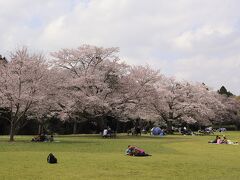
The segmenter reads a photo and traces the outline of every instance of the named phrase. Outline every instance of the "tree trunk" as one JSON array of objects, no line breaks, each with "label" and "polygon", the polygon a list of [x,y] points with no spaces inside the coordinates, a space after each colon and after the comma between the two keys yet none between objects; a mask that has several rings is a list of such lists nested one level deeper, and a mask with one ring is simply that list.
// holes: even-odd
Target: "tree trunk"
[{"label": "tree trunk", "polygon": [[42,134],[43,127],[41,123],[39,123],[38,130],[38,134]]},{"label": "tree trunk", "polygon": [[15,129],[15,127],[13,123],[11,123],[10,128],[10,139],[9,140],[10,142],[14,141]]},{"label": "tree trunk", "polygon": [[200,122],[198,125],[198,130],[201,130],[202,128]]},{"label": "tree trunk", "polygon": [[167,124],[167,130],[168,134],[173,134],[172,125],[172,121],[171,120],[169,121],[168,119]]},{"label": "tree trunk", "polygon": [[101,132],[103,131],[103,129],[107,127],[107,125],[104,118],[103,117],[98,120],[100,121],[97,121],[98,130]]},{"label": "tree trunk", "polygon": [[115,134],[116,133],[118,132],[119,124],[118,120],[116,120],[116,127],[115,132],[116,130]]},{"label": "tree trunk", "polygon": [[[173,112],[171,110],[169,113],[169,119],[167,121],[167,130],[168,134],[173,134],[172,125],[173,116]],[[171,107],[170,109],[172,109]]]},{"label": "tree trunk", "polygon": [[73,134],[77,134],[77,121],[75,119],[73,127]]}]

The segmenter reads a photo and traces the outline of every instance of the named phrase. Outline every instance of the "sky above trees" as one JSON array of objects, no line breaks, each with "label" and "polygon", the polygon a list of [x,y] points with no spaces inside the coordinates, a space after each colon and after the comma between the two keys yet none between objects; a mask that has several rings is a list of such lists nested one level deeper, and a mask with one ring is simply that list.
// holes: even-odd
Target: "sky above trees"
[{"label": "sky above trees", "polygon": [[161,70],[164,74],[191,81],[203,82],[215,89],[219,89],[222,85],[235,94],[240,95],[240,27],[240,14],[238,9],[240,6],[240,1],[236,0],[175,0],[171,1],[161,0],[120,0],[116,1],[110,0],[50,0],[46,1],[14,0],[0,1],[0,22],[1,26],[0,31],[0,53],[7,57],[9,52],[23,45],[27,46],[34,51],[37,50],[46,53],[46,54],[63,48],[75,48],[82,44],[89,44],[106,47],[120,47],[120,58],[130,64],[148,64],[153,67]]}]

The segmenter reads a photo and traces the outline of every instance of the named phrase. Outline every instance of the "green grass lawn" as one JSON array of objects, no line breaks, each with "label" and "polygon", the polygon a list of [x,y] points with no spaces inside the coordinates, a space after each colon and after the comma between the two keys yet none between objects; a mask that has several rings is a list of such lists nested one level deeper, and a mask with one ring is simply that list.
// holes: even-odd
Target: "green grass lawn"
[{"label": "green grass lawn", "polygon": [[[0,179],[21,179],[25,180],[29,179],[33,180],[38,179],[68,179],[66,180],[77,179],[122,179],[144,179],[148,180],[155,179],[173,180],[178,179],[184,180],[189,179],[239,180],[240,178],[240,145],[222,145],[208,144],[207,141],[212,139],[216,136],[192,136],[170,135],[163,137],[151,137],[149,136],[135,137],[123,135],[118,135],[116,139],[104,139],[95,135],[80,135],[78,136],[58,136],[54,139],[60,142],[46,143],[36,143],[30,142],[31,136],[16,136],[16,142],[10,143],[7,136],[0,136]],[[124,155],[124,151],[129,144],[143,148],[148,153],[153,155],[149,157],[130,157]],[[58,159],[59,164],[48,164],[46,160],[47,156],[50,152],[54,153]],[[227,137],[232,140],[240,141],[240,132],[226,132]]]}]

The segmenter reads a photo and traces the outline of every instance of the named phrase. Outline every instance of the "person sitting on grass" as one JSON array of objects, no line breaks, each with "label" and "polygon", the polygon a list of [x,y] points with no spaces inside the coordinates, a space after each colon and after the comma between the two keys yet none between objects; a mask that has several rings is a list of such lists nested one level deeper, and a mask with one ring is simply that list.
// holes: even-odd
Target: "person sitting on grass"
[{"label": "person sitting on grass", "polygon": [[226,137],[224,136],[222,141],[221,144],[228,144],[228,141]]},{"label": "person sitting on grass", "polygon": [[40,141],[40,135],[33,137],[31,141],[33,142],[37,142]]},{"label": "person sitting on grass", "polygon": [[130,145],[128,145],[128,147],[125,152],[127,154],[125,155],[133,156],[133,152],[135,147]]},{"label": "person sitting on grass", "polygon": [[207,142],[210,143],[217,143],[217,141],[219,138],[218,134],[214,140]]},{"label": "person sitting on grass", "polygon": [[51,134],[51,136],[47,139],[51,142],[55,141],[54,140],[53,134]]},{"label": "person sitting on grass", "polygon": [[31,141],[34,142],[43,142],[45,138],[46,137],[42,134],[40,134],[35,137],[33,137]]},{"label": "person sitting on grass", "polygon": [[226,140],[228,139],[224,136],[221,144],[229,144],[238,145],[238,142],[234,142],[230,140]]},{"label": "person sitting on grass", "polygon": [[105,138],[109,137],[108,136],[108,129],[106,127],[103,131],[103,135],[101,135]]},{"label": "person sitting on grass", "polygon": [[128,145],[128,148],[126,150],[126,155],[133,156],[152,156],[146,153],[145,152],[144,150],[134,146]]},{"label": "person sitting on grass", "polygon": [[222,142],[221,137],[218,137],[217,142],[217,144],[222,144]]},{"label": "person sitting on grass", "polygon": [[39,136],[33,137],[31,141],[34,142],[47,142],[48,140],[48,139],[47,135],[46,135],[42,133],[42,134],[37,135]]}]

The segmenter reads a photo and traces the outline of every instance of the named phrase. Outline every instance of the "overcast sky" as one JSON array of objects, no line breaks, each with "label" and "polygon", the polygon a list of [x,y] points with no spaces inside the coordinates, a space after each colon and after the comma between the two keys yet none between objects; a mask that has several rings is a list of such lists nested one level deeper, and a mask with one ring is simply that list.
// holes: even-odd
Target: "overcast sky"
[{"label": "overcast sky", "polygon": [[35,51],[35,50],[46,53],[52,52],[64,48],[74,48],[84,44],[88,44],[106,47],[120,47],[120,58],[131,64],[148,64],[153,67],[161,70],[163,74],[194,82],[203,82],[214,89],[218,89],[223,85],[229,90],[235,94],[240,95],[240,2],[239,0],[0,0],[0,53],[6,56],[13,50],[24,45]]}]

